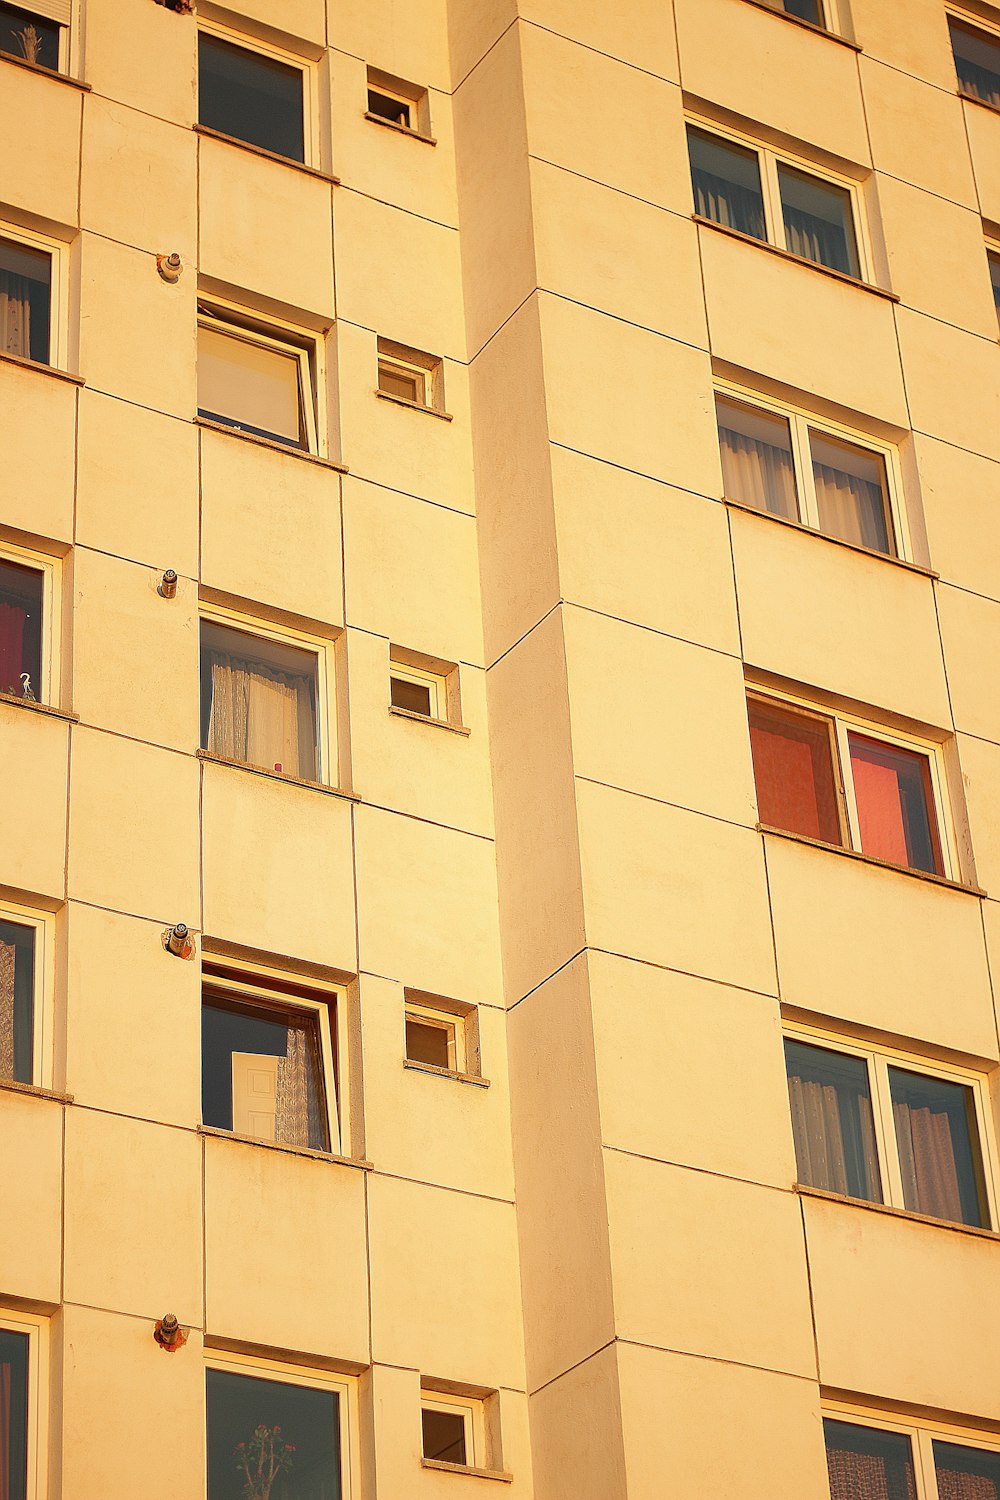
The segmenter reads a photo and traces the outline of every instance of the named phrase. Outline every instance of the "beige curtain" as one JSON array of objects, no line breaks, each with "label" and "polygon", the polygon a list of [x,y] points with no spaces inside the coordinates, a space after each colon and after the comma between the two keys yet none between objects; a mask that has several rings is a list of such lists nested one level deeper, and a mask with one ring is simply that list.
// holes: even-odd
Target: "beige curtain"
[{"label": "beige curtain", "polygon": [[16,948],[0,940],[0,1078],[11,1080],[14,1076],[14,1013]]},{"label": "beige curtain", "polygon": [[0,277],[0,347],[4,352],[26,358],[30,357],[30,307],[28,295],[28,284],[25,278],[4,272]]},{"label": "beige curtain", "polygon": [[[844,1148],[843,1130],[836,1088],[789,1074],[788,1083],[797,1169],[800,1180],[809,1185],[845,1194],[850,1191]],[[870,1118],[863,1113],[860,1121],[867,1198],[878,1201],[880,1193],[874,1133]]]},{"label": "beige curtain", "polygon": [[326,1144],[320,1110],[321,1088],[319,1076],[319,1064],[313,1031],[310,1027],[289,1022],[286,1056],[278,1062],[276,1122],[276,1141],[324,1150]]},{"label": "beige curtain", "polygon": [[720,425],[721,452],[726,496],[741,503],[791,519],[798,519],[798,510],[794,472],[790,453]]},{"label": "beige curtain", "polygon": [[895,1102],[893,1108],[906,1208],[910,1210],[961,1223],[963,1216],[950,1122],[946,1113],[925,1107],[912,1108],[904,1102]]},{"label": "beige curtain", "polygon": [[813,463],[820,526],[823,531],[847,541],[883,552],[889,552],[883,491],[878,484],[823,464]]},{"label": "beige curtain", "polygon": [[269,769],[279,768],[288,775],[314,780],[316,773],[310,698],[304,681],[256,668],[222,653],[211,653],[212,695],[208,750],[220,755]]}]

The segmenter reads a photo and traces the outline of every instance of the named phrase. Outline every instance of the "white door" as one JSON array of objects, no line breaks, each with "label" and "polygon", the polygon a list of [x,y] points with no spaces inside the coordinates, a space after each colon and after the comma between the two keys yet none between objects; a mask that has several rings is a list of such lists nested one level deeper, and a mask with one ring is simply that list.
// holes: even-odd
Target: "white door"
[{"label": "white door", "polygon": [[279,1058],[274,1056],[233,1052],[232,1057],[233,1132],[271,1141],[276,1139],[277,1086]]}]

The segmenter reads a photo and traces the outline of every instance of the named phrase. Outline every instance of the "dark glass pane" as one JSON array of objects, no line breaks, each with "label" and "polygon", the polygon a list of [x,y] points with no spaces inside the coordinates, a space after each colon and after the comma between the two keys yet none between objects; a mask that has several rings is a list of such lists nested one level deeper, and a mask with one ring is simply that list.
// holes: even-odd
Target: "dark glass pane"
[{"label": "dark glass pane", "polygon": [[748,705],[751,743],[760,823],[838,845],[843,844],[834,772],[830,722],[785,709],[777,704],[749,698]]},{"label": "dark glass pane", "polygon": [[761,510],[790,519],[800,519],[789,424],[788,420],[717,395],[716,408],[726,497]]},{"label": "dark glass pane", "polygon": [[892,532],[885,462],[881,455],[865,448],[810,430],[810,442],[820,526],[825,533],[891,555],[896,555]]},{"label": "dark glass pane", "polygon": [[943,874],[943,865],[927,756],[852,733],[848,737],[863,852],[892,863],[931,873]]},{"label": "dark glass pane", "polygon": [[819,26],[823,26],[823,18],[820,6],[820,0],[783,0],[783,9],[789,14]]},{"label": "dark glass pane", "polygon": [[316,701],[317,659],[313,653],[205,621],[201,633],[201,669],[202,747],[224,757],[305,780],[316,780],[318,774]]},{"label": "dark glass pane", "polygon": [[34,997],[35,929],[0,920],[0,1078],[31,1084],[33,1080]]},{"label": "dark glass pane", "polygon": [[406,1043],[406,1055],[409,1060],[421,1062],[433,1066],[448,1068],[452,1066],[449,1054],[449,1032],[447,1028],[408,1016],[405,1023]]},{"label": "dark glass pane", "polygon": [[991,250],[988,254],[988,263],[995,306],[1000,316],[1000,254]]},{"label": "dark glass pane", "polygon": [[962,92],[1000,108],[1000,39],[949,17],[949,25],[958,81]]},{"label": "dark glass pane", "polygon": [[303,76],[299,69],[201,32],[199,38],[199,123],[248,143],[298,161],[304,161]]},{"label": "dark glass pane", "polygon": [[0,1494],[7,1500],[27,1500],[28,1429],[28,1336],[0,1329]]},{"label": "dark glass pane", "polygon": [[422,1413],[423,1455],[427,1459],[465,1465],[468,1461],[467,1456],[465,1423],[461,1415],[424,1407]]},{"label": "dark glass pane", "polygon": [[50,360],[51,255],[7,239],[0,239],[0,348],[3,352],[47,364]]},{"label": "dark glass pane", "polygon": [[913,1211],[956,1222],[988,1228],[984,1186],[984,1174],[972,1090],[967,1086],[892,1067],[888,1069],[895,1127],[906,1207]]},{"label": "dark glass pane", "polygon": [[41,699],[41,659],[43,574],[39,571],[0,559],[0,692],[35,699]]},{"label": "dark glass pane", "polygon": [[413,682],[393,676],[390,680],[392,705],[415,713],[430,717],[432,708],[430,687],[426,684]]},{"label": "dark glass pane", "polygon": [[810,174],[779,164],[778,177],[788,251],[817,263],[858,278],[860,271],[850,195],[847,190],[822,181]]},{"label": "dark glass pane", "polygon": [[1000,1500],[1000,1453],[947,1443],[934,1440],[933,1449],[938,1488],[939,1500]]},{"label": "dark glass pane", "polygon": [[0,3],[0,52],[12,55],[54,70],[59,69],[59,39],[60,27],[56,22],[33,14],[16,6]]},{"label": "dark glass pane", "polygon": [[864,1060],[787,1038],[785,1042],[786,1069],[799,1182],[874,1202],[883,1202],[882,1196],[867,1065]]},{"label": "dark glass pane", "polygon": [[209,996],[202,1007],[202,1104],[204,1124],[265,1140],[326,1151],[329,1147],[317,1020],[307,1012],[294,1010],[270,1012],[247,1005],[230,1004]]},{"label": "dark glass pane", "polygon": [[369,112],[403,127],[411,129],[411,119],[410,104],[392,97],[370,87],[368,93],[368,108]]},{"label": "dark glass pane", "polygon": [[888,1432],[824,1418],[824,1428],[830,1484],[831,1500],[855,1500],[869,1496],[884,1500],[917,1500],[910,1438],[903,1434]]},{"label": "dark glass pane", "polygon": [[[339,1396],[334,1392],[310,1388],[210,1368],[206,1373],[208,1500],[248,1500],[262,1493],[270,1500],[341,1500]],[[261,1462],[266,1472],[277,1469],[270,1491],[247,1482]]]},{"label": "dark glass pane", "polygon": [[693,127],[688,127],[687,133],[696,213],[761,240],[767,239],[758,154]]}]

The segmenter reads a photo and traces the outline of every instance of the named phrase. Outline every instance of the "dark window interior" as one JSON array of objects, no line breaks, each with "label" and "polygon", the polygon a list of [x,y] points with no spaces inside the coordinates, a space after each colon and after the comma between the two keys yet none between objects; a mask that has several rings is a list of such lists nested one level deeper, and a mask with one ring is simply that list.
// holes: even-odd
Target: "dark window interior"
[{"label": "dark window interior", "polygon": [[333,1392],[218,1370],[206,1371],[208,1500],[233,1500],[262,1493],[247,1481],[247,1474],[254,1475],[256,1463],[263,1461],[265,1474],[277,1467],[267,1500],[341,1500],[339,1397]]},{"label": "dark window interior", "polygon": [[823,19],[819,0],[783,0],[783,8],[786,13],[819,26],[823,26]]},{"label": "dark window interior", "polygon": [[860,1496],[878,1496],[882,1500],[917,1500],[910,1438],[904,1435],[825,1418],[824,1425],[830,1485],[831,1500],[856,1500]]},{"label": "dark window interior", "polygon": [[422,1413],[423,1453],[425,1458],[457,1464],[467,1464],[465,1423],[461,1415],[424,1407]]},{"label": "dark window interior", "polygon": [[988,1228],[981,1153],[971,1088],[961,1084],[892,1067],[888,1071],[906,1208],[950,1221]]},{"label": "dark window interior", "polygon": [[7,1500],[27,1500],[28,1433],[28,1336],[0,1329],[0,1494]]},{"label": "dark window interior", "polygon": [[5,305],[4,317],[0,322],[0,346],[3,352],[45,364],[50,363],[51,291],[51,255],[10,240],[0,239],[0,299]]},{"label": "dark window interior", "polygon": [[968,1497],[973,1500],[1000,1500],[1000,1453],[955,1444],[933,1441],[933,1452],[940,1496],[945,1500],[949,1497]]},{"label": "dark window interior", "polygon": [[867,1064],[862,1059],[787,1038],[784,1045],[798,1180],[804,1184],[874,1202],[882,1201]]},{"label": "dark window interior", "polygon": [[391,703],[395,707],[426,716],[431,717],[431,694],[429,686],[393,676],[391,680]]},{"label": "dark window interior", "polygon": [[54,70],[59,70],[59,38],[60,26],[52,20],[35,15],[18,7],[0,2],[0,52],[24,59]]},{"label": "dark window interior", "polygon": [[41,647],[43,576],[40,571],[0,559],[0,692],[39,700],[41,696]]},{"label": "dark window interior", "polygon": [[756,152],[689,125],[687,132],[695,211],[703,217],[761,240],[767,239],[759,160]]},{"label": "dark window interior", "polygon": [[449,1057],[449,1032],[445,1027],[433,1024],[418,1017],[407,1015],[405,1024],[406,1034],[406,1055],[409,1060],[444,1068],[453,1066]]},{"label": "dark window interior", "polygon": [[[209,1126],[286,1144],[329,1150],[318,1028],[315,1017],[308,1011],[273,1009],[231,1002],[208,993],[202,1007],[202,1121]],[[248,1113],[248,1099],[240,1087],[253,1079],[255,1062],[260,1096],[251,1119]]]},{"label": "dark window interior", "polygon": [[33,928],[0,920],[0,1078],[29,1084],[33,1081],[34,979],[35,934]]},{"label": "dark window interior", "polygon": [[948,18],[957,75],[961,91],[996,107],[1000,107],[1000,38],[967,25],[953,17]]},{"label": "dark window interior", "polygon": [[368,111],[395,124],[407,128],[412,128],[411,107],[409,103],[390,96],[370,87],[368,91]]},{"label": "dark window interior", "polygon": [[303,75],[300,70],[203,32],[199,35],[199,123],[245,142],[300,162],[304,161]]}]

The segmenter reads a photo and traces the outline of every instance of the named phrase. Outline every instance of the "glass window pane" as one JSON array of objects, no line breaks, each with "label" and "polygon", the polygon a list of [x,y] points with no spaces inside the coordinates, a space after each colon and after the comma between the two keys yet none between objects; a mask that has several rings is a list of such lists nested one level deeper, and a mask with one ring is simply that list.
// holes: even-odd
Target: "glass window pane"
[{"label": "glass window pane", "polygon": [[971,1087],[892,1067],[888,1069],[906,1209],[940,1218],[987,1228],[982,1160]]},{"label": "glass window pane", "polygon": [[0,239],[0,351],[47,364],[51,358],[50,347],[51,258],[49,254],[7,239]]},{"label": "glass window pane", "polygon": [[28,1461],[28,1360],[29,1340],[27,1335],[0,1329],[0,1495],[5,1500],[26,1500]]},{"label": "glass window pane", "polygon": [[800,519],[789,423],[786,419],[717,395],[716,404],[725,496],[759,510],[796,520]]},{"label": "glass window pane", "polygon": [[408,1015],[405,1023],[406,1045],[406,1055],[409,1060],[444,1068],[454,1068],[454,1062],[452,1057],[450,1028]]},{"label": "glass window pane", "polygon": [[201,325],[198,337],[198,385],[199,415],[226,423],[250,432],[301,447],[306,447],[302,418],[302,395],[300,387],[300,363],[297,355],[264,345],[237,334]]},{"label": "glass window pane", "polygon": [[843,843],[835,782],[830,722],[752,698],[748,702],[751,741],[760,823],[838,845]]},{"label": "glass window pane", "polygon": [[424,1407],[422,1413],[423,1456],[432,1460],[457,1464],[467,1464],[466,1423],[460,1414]]},{"label": "glass window pane", "polygon": [[270,1010],[249,1005],[231,1004],[208,995],[202,1009],[203,1122],[212,1127],[283,1144],[327,1150],[329,1146],[317,1017],[299,1010]]},{"label": "glass window pane", "polygon": [[35,932],[32,928],[0,919],[0,1078],[28,1084],[33,1082]]},{"label": "glass window pane", "polygon": [[202,748],[225,757],[310,781],[318,779],[317,716],[317,659],[314,653],[206,621],[202,625]]},{"label": "glass window pane", "polygon": [[33,699],[41,699],[41,663],[43,576],[41,571],[0,559],[0,692]]},{"label": "glass window pane", "polygon": [[381,391],[403,399],[421,404],[427,404],[426,378],[423,373],[410,370],[403,366],[380,359],[378,367],[378,386]]},{"label": "glass window pane", "polygon": [[787,246],[788,250],[817,263],[856,277],[860,275],[850,193],[846,190],[791,167],[779,164],[778,174]]},{"label": "glass window pane", "polygon": [[24,9],[0,2],[0,52],[24,59],[57,71],[59,64],[59,24],[47,18],[38,16]]},{"label": "glass window pane", "polygon": [[393,706],[428,717],[432,716],[431,694],[429,685],[392,677],[390,681],[391,691],[391,702]]},{"label": "glass window pane", "polygon": [[300,162],[304,159],[303,71],[203,32],[199,36],[199,123],[243,141]]},{"label": "glass window pane", "polygon": [[934,1440],[933,1449],[938,1488],[939,1500],[1000,1500],[1000,1453]]},{"label": "glass window pane", "polygon": [[961,91],[1000,108],[1000,39],[949,17],[949,25],[957,75]]},{"label": "glass window pane", "polygon": [[867,1063],[862,1059],[787,1038],[785,1044],[786,1070],[795,1145],[798,1180],[804,1184],[878,1203],[883,1202],[877,1153]]},{"label": "glass window pane", "polygon": [[820,5],[820,0],[783,0],[783,7],[785,12],[819,26],[823,26],[823,18]]},{"label": "glass window pane", "polygon": [[892,529],[885,461],[881,454],[810,429],[809,434],[820,526],[822,532],[893,556],[897,554]]},{"label": "glass window pane", "polygon": [[865,737],[852,731],[848,737],[863,852],[886,861],[931,873],[943,874],[943,864],[927,756]]},{"label": "glass window pane", "polygon": [[411,107],[409,103],[385,94],[374,88],[368,88],[368,111],[404,128],[411,128]]},{"label": "glass window pane", "polygon": [[988,251],[988,260],[991,282],[995,305],[999,316],[1000,314],[1000,252]]},{"label": "glass window pane", "polygon": [[687,133],[696,213],[761,240],[767,239],[758,153],[689,126]]},{"label": "glass window pane", "polygon": [[895,1500],[917,1500],[911,1443],[908,1436],[824,1418],[824,1430],[832,1500]]},{"label": "glass window pane", "polygon": [[[336,1392],[209,1368],[206,1373],[208,1500],[258,1500],[341,1500],[340,1425],[339,1398]],[[269,1489],[253,1484],[259,1468],[275,1475]]]}]

